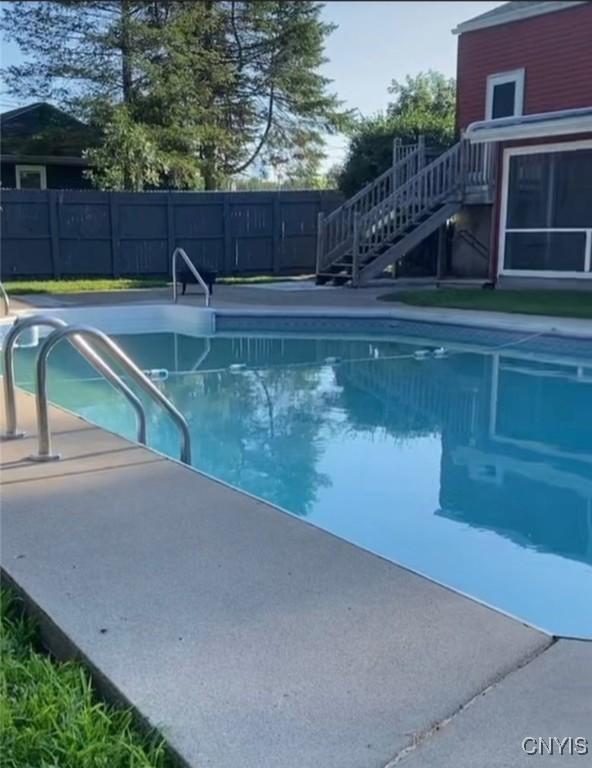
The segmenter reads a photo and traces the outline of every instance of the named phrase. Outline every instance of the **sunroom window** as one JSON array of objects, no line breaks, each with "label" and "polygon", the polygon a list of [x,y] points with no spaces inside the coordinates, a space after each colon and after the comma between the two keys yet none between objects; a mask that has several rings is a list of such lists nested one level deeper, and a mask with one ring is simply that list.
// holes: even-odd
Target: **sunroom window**
[{"label": "sunroom window", "polygon": [[507,198],[504,240],[503,271],[534,273],[541,272],[592,274],[592,146],[585,148],[562,151],[539,151],[526,153],[522,150],[510,150],[507,178]]}]

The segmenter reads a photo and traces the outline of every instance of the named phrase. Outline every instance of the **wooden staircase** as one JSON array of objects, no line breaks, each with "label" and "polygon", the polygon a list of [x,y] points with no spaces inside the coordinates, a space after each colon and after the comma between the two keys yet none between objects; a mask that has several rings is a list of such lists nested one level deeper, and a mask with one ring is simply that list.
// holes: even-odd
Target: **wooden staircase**
[{"label": "wooden staircase", "polygon": [[490,170],[487,156],[480,145],[471,145],[463,139],[431,162],[425,163],[425,145],[421,140],[415,145],[395,150],[393,166],[327,217],[319,219],[316,278],[317,284],[332,283],[336,285],[351,283],[354,287],[365,284],[418,245],[458,212],[462,204],[464,191],[468,181],[472,184],[481,186],[489,184]]}]

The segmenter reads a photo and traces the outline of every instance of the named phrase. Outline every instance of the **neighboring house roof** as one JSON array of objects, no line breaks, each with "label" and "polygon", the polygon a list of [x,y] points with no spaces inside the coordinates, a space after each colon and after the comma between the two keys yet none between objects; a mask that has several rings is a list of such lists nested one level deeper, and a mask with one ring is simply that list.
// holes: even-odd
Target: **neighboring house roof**
[{"label": "neighboring house roof", "polygon": [[20,157],[40,156],[81,158],[83,151],[97,142],[97,134],[95,130],[62,110],[48,103],[40,102],[5,112],[0,115],[0,125],[2,136],[2,155]]},{"label": "neighboring house roof", "polygon": [[548,13],[559,11],[583,4],[591,0],[568,1],[564,0],[550,1],[545,2],[533,0],[515,0],[503,4],[487,12],[461,23],[453,30],[453,34],[459,34],[488,27],[509,23]]}]

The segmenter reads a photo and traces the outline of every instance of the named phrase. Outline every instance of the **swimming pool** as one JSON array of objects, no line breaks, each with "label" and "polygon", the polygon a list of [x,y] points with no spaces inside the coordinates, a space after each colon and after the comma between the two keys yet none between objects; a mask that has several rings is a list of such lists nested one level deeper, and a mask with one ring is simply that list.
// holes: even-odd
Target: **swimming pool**
[{"label": "swimming pool", "polygon": [[[592,638],[592,356],[589,344],[538,337],[525,344],[519,338],[457,329],[454,335],[442,327],[383,323],[380,328],[355,324],[347,330],[313,324],[252,321],[219,323],[219,333],[210,337],[164,331],[117,335],[120,345],[144,368],[164,371],[158,384],[190,421],[195,467],[336,535],[555,635]],[[126,437],[134,438],[134,419],[128,404],[65,343],[52,352],[49,390],[52,401]],[[178,456],[178,434],[165,416],[149,406],[149,444],[167,455]],[[17,381],[30,390],[35,349],[19,349],[16,356]]]}]

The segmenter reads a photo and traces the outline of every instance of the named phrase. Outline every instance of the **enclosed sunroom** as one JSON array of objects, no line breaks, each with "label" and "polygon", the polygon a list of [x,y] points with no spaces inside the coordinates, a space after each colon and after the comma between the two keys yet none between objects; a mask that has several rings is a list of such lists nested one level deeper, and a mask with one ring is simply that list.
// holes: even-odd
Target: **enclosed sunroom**
[{"label": "enclosed sunroom", "polygon": [[499,181],[494,220],[494,238],[497,242],[491,266],[491,276],[502,284],[523,283],[541,279],[579,282],[584,287],[592,287],[592,283],[582,283],[592,277],[592,109],[578,109],[546,114],[515,117],[474,123],[468,128],[466,136],[473,142],[491,144],[491,152],[497,153]]}]

